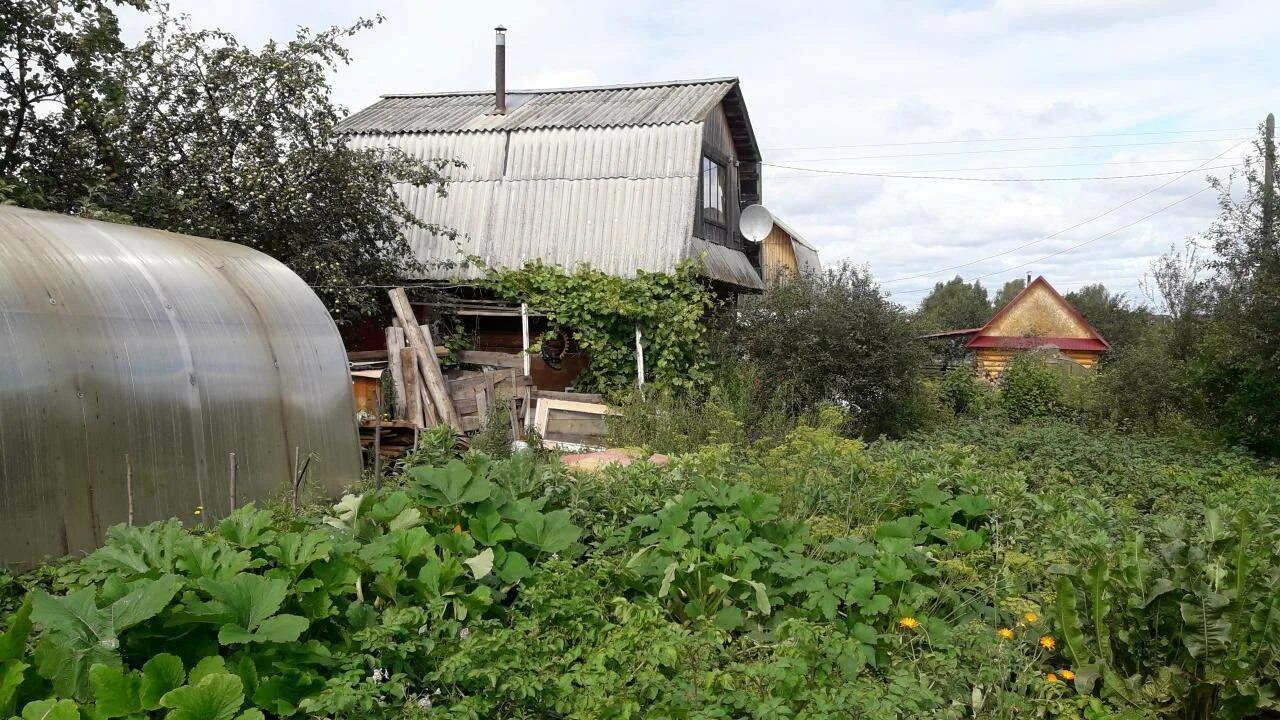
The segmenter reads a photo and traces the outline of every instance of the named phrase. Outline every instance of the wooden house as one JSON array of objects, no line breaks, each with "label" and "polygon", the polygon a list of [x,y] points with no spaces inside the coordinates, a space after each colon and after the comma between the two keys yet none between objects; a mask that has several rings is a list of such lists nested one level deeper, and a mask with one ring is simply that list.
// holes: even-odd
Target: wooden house
[{"label": "wooden house", "polygon": [[787,276],[797,276],[819,272],[821,268],[818,252],[796,231],[775,216],[772,229],[760,244],[760,264],[766,285],[771,287]]},{"label": "wooden house", "polygon": [[761,155],[737,78],[729,78],[557,89],[391,94],[344,120],[339,127],[353,148],[398,148],[419,160],[458,159],[466,166],[447,168],[447,193],[411,186],[397,188],[408,205],[428,227],[406,227],[409,242],[426,270],[418,280],[454,281],[478,277],[484,270],[467,259],[492,267],[517,267],[534,260],[570,268],[583,263],[625,277],[639,271],[670,271],[683,260],[698,261],[710,283],[729,293],[762,291],[757,245],[747,242],[737,227],[741,207],[761,201]]},{"label": "wooden house", "polygon": [[1110,345],[1086,319],[1073,307],[1042,276],[1037,278],[980,328],[933,334],[930,338],[967,337],[964,347],[973,353],[979,371],[990,380],[998,379],[1012,358],[1018,353],[1034,349],[1056,350],[1060,357],[1088,370],[1095,366],[1101,353],[1109,349]]}]

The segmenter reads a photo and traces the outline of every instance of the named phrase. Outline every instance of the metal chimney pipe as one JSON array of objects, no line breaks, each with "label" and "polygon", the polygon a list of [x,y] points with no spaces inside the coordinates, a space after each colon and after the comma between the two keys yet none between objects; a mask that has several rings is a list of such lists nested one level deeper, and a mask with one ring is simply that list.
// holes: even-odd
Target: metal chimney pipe
[{"label": "metal chimney pipe", "polygon": [[506,41],[505,34],[506,28],[498,25],[495,29],[496,34],[495,45],[495,114],[505,114],[507,108],[506,101],[505,57]]}]

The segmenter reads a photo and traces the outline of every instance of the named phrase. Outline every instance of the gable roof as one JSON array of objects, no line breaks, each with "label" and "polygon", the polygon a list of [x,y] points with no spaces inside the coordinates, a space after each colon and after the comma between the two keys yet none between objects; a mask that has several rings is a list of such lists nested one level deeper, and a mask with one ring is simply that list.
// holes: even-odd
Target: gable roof
[{"label": "gable roof", "polygon": [[[476,132],[537,129],[636,126],[702,122],[715,106],[724,101],[740,110],[752,146],[755,141],[735,77],[637,84],[508,91],[508,112],[501,114],[493,113],[494,95],[493,90],[412,94],[387,94],[372,105],[342,120],[337,127],[338,132],[350,134],[383,134],[437,132]],[[754,157],[747,159],[758,159],[758,148],[753,148]]]},{"label": "gable roof", "polygon": [[[966,344],[968,348],[998,347],[1023,349],[1050,346],[1065,350],[1093,350],[1100,351],[1109,349],[1110,345],[1091,324],[1054,289],[1043,276],[1039,276],[1020,292],[985,324],[977,330]],[[1083,337],[1065,334],[1051,335],[998,335],[1000,323],[1020,306],[1042,292],[1082,331]]]},{"label": "gable roof", "polygon": [[447,169],[447,192],[403,186],[396,188],[415,215],[430,225],[457,230],[458,239],[430,228],[406,227],[405,232],[419,260],[428,265],[422,276],[437,280],[474,277],[480,270],[458,265],[473,255],[489,266],[516,267],[533,258],[570,268],[583,262],[610,273],[629,277],[639,270],[668,272],[681,260],[701,260],[706,277],[745,289],[763,289],[763,281],[743,251],[711,243],[695,235],[694,221],[705,121],[722,105],[738,159],[753,164],[761,157],[736,77],[671,82],[508,92],[508,113],[492,114],[492,91],[389,95],[338,124],[355,148],[397,148],[418,159],[454,158],[467,166]]}]

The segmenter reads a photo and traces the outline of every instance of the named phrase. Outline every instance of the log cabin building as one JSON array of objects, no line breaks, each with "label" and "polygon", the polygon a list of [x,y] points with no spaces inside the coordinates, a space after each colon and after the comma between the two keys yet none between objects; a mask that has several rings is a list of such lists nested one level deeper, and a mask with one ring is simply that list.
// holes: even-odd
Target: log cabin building
[{"label": "log cabin building", "polygon": [[1034,349],[1055,350],[1061,358],[1085,369],[1093,369],[1102,353],[1111,346],[1088,321],[1059,294],[1041,275],[1034,280],[981,327],[935,333],[923,337],[934,340],[960,340],[973,355],[977,371],[989,380],[998,380],[1013,357],[1019,353]]}]

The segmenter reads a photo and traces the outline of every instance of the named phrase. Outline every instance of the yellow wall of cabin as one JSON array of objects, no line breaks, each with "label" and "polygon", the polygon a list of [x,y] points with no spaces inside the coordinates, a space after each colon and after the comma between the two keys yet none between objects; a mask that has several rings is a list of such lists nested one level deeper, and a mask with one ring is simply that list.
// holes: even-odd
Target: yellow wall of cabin
[{"label": "yellow wall of cabin", "polygon": [[1088,338],[1093,337],[1087,327],[1076,318],[1055,298],[1050,290],[1042,285],[1036,285],[988,329],[983,334],[1004,337],[1051,337]]},{"label": "yellow wall of cabin", "polygon": [[[1001,376],[1008,364],[1017,353],[1024,352],[1023,350],[1006,348],[976,348],[975,355],[978,369],[981,374],[993,380],[997,379]],[[1081,350],[1062,350],[1060,353],[1085,368],[1092,369],[1097,365],[1099,351]]]},{"label": "yellow wall of cabin", "polygon": [[792,244],[793,240],[787,233],[775,224],[771,231],[761,243],[761,266],[766,284],[772,286],[783,273],[798,274],[798,265]]}]

